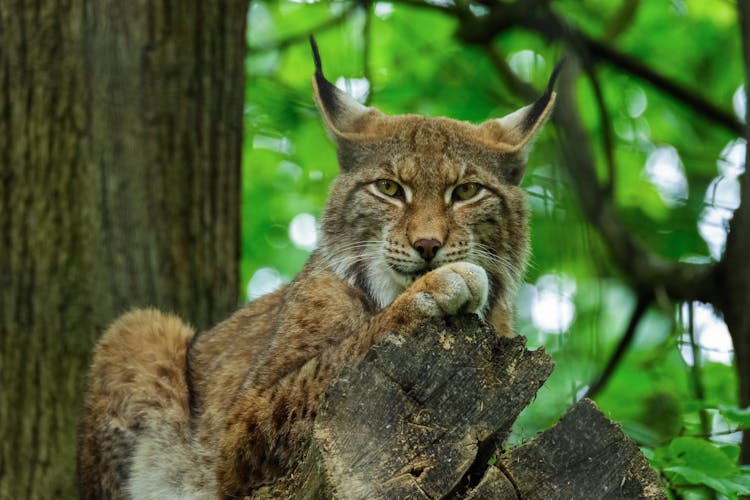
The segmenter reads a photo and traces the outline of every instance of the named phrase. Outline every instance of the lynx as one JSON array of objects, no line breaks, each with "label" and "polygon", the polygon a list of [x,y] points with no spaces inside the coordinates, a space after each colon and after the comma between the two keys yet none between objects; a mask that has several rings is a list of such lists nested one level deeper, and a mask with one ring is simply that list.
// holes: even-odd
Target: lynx
[{"label": "lynx", "polygon": [[340,174],[333,183],[321,223],[321,241],[298,276],[286,287],[252,302],[212,329],[198,334],[176,317],[153,310],[135,310],[117,319],[99,340],[90,372],[79,438],[79,479],[82,498],[232,498],[245,495],[289,471],[301,458],[326,387],[344,367],[357,365],[372,346],[391,332],[409,332],[425,320],[464,312],[479,314],[504,335],[512,331],[512,294],[524,271],[528,249],[527,209],[520,185],[529,144],[550,113],[554,102],[555,70],[545,93],[534,103],[504,117],[475,125],[449,119],[409,115],[387,116],[375,108],[362,105],[325,79],[317,46],[311,38],[315,69],[312,81],[314,97],[326,127],[337,147]]}]

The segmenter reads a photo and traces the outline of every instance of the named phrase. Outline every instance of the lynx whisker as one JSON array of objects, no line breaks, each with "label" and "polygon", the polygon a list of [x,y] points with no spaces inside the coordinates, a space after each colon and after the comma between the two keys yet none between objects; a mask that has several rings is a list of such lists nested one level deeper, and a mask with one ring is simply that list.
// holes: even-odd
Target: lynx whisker
[{"label": "lynx whisker", "polygon": [[361,240],[341,245],[336,243],[330,244],[327,246],[333,251],[338,252],[348,250],[355,248],[375,246],[381,246],[387,243],[383,240]]},{"label": "lynx whisker", "polygon": [[483,245],[478,245],[478,246],[470,250],[469,255],[479,261],[485,261],[499,267],[514,267],[512,262],[507,257],[498,255]]},{"label": "lynx whisker", "polygon": [[[354,254],[345,253],[341,252],[337,254],[326,256],[325,261],[329,269],[331,269],[346,281],[351,281],[355,277],[353,274],[353,267],[360,262],[366,262],[374,260],[377,255],[375,251],[378,248],[366,247],[359,247],[367,250],[360,253]],[[310,276],[315,276],[327,270],[325,266],[312,272]]]}]

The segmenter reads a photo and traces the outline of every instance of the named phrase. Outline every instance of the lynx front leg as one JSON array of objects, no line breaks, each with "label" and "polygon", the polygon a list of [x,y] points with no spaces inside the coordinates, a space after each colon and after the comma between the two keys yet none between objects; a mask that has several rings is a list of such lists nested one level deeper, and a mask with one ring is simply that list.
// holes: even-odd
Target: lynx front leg
[{"label": "lynx front leg", "polygon": [[280,461],[271,451],[275,446],[274,434],[278,434],[278,429],[271,429],[271,402],[268,397],[253,394],[245,396],[232,411],[228,422],[228,426],[220,442],[220,453],[217,470],[218,498],[222,499],[235,498],[250,494],[253,489],[278,476],[282,469]]},{"label": "lynx front leg", "polygon": [[227,423],[227,428],[220,443],[217,477],[219,488],[219,498],[235,498],[247,495],[260,486],[271,483],[296,463],[305,450],[315,416],[326,388],[341,370],[356,357],[356,348],[350,338],[343,343],[327,349],[305,363],[298,370],[286,375],[270,388],[260,391],[252,390],[241,398],[231,410]]},{"label": "lynx front leg", "polygon": [[373,324],[369,327],[372,333],[373,343],[377,343],[385,335],[391,331],[411,331],[427,318],[450,316],[461,312],[482,314],[487,303],[489,292],[489,282],[486,271],[480,266],[466,262],[456,262],[441,266],[418,279],[390,305],[373,318]]},{"label": "lynx front leg", "polygon": [[232,498],[249,494],[258,487],[271,482],[290,469],[305,450],[314,419],[326,388],[344,367],[358,364],[373,344],[392,331],[409,331],[428,318],[451,315],[461,312],[481,312],[487,301],[489,284],[485,270],[471,263],[458,262],[443,266],[426,274],[414,283],[391,304],[339,343],[322,350],[301,364],[299,368],[285,375],[268,388],[256,388],[241,397],[230,412],[227,428],[220,444],[220,456],[217,471],[220,498]]},{"label": "lynx front leg", "polygon": [[419,310],[431,317],[438,316],[453,315],[460,312],[478,313],[482,311],[487,301],[489,290],[488,278],[484,269],[477,265],[466,262],[457,262],[445,265],[427,274],[415,283],[403,296],[408,297],[409,292],[415,293],[414,300]]}]

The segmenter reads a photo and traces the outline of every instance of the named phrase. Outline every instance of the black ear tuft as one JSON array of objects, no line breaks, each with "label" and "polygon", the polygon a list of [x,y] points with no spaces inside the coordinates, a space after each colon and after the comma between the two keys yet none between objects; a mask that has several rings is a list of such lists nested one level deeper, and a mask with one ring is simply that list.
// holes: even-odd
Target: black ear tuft
[{"label": "black ear tuft", "polygon": [[524,131],[531,130],[547,107],[552,96],[555,84],[561,70],[564,64],[565,60],[564,58],[558,62],[551,75],[546,89],[543,95],[535,101],[528,113],[527,113],[522,126]]},{"label": "black ear tuft", "polygon": [[310,35],[309,39],[313,55],[315,66],[315,78],[317,85],[319,98],[323,106],[330,113],[335,115],[339,106],[336,94],[337,90],[335,86],[326,79],[323,73],[321,59],[318,47],[313,35]]},{"label": "black ear tuft", "polygon": [[316,71],[316,73],[322,73],[322,65],[318,47],[313,35],[311,34],[309,37],[310,45],[312,50]]}]

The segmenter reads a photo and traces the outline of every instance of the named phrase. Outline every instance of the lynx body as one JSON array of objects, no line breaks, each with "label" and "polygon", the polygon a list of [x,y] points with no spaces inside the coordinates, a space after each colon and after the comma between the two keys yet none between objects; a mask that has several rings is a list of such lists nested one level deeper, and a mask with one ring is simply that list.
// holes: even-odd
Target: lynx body
[{"label": "lynx body", "polygon": [[321,243],[292,284],[252,302],[215,327],[198,335],[176,318],[153,310],[138,310],[122,316],[105,333],[97,346],[90,374],[79,441],[79,478],[82,498],[229,498],[247,494],[290,470],[302,455],[325,389],[344,367],[359,364],[370,347],[390,332],[408,332],[425,319],[473,311],[491,322],[502,335],[512,333],[511,297],[526,265],[528,242],[526,203],[518,184],[523,174],[527,146],[550,112],[554,99],[551,81],[546,93],[536,102],[507,116],[477,126],[444,118],[428,118],[412,115],[388,116],[373,108],[363,106],[325,80],[313,41],[316,70],[313,82],[315,98],[328,130],[337,145],[340,173],[333,185],[323,217]]}]

